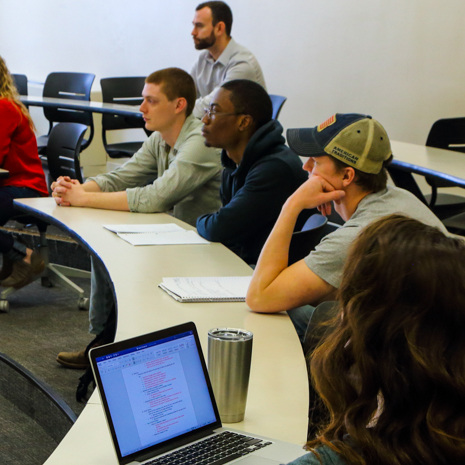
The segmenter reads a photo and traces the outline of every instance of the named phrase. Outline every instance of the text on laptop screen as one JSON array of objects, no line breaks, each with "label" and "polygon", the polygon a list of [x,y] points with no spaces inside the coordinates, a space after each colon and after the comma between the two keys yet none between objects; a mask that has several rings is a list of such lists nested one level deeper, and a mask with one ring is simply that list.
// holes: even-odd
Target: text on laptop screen
[{"label": "text on laptop screen", "polygon": [[192,330],[184,333],[97,358],[96,361],[122,457],[213,423],[216,419]]}]

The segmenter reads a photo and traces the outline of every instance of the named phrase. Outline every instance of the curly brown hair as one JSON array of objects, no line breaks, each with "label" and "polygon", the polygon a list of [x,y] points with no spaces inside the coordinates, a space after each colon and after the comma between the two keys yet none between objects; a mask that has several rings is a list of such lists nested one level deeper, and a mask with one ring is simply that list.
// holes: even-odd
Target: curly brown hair
[{"label": "curly brown hair", "polygon": [[311,372],[316,388],[330,412],[329,424],[323,425],[317,438],[306,445],[309,449],[324,444],[336,451],[350,464],[405,465],[432,465],[465,463],[465,248],[465,242],[445,235],[437,229],[401,215],[391,215],[373,223],[362,232],[354,243],[346,263],[338,298],[339,312],[332,322],[332,330],[310,357]]},{"label": "curly brown hair", "polygon": [[0,55],[0,98],[5,98],[13,101],[21,112],[27,119],[32,130],[36,129],[27,109],[21,101],[16,87],[14,83],[13,79],[3,58]]}]

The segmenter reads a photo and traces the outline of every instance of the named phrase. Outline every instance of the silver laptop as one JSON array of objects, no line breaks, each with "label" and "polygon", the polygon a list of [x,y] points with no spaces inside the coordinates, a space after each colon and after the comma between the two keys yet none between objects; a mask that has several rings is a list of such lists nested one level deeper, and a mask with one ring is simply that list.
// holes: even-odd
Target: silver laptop
[{"label": "silver laptop", "polygon": [[[232,463],[247,465],[279,464],[291,461],[305,453],[301,446],[223,428],[221,422],[195,325],[191,322],[92,349],[89,355],[119,464],[142,463],[167,463],[217,465]],[[177,461],[169,462],[177,455]]]}]

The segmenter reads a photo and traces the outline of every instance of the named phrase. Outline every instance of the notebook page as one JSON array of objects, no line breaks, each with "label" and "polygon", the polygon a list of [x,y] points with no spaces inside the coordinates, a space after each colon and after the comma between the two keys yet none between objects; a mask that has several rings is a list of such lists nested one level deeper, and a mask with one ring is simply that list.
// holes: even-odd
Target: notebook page
[{"label": "notebook page", "polygon": [[177,300],[186,302],[205,301],[205,302],[212,301],[245,301],[247,290],[252,276],[234,276],[232,277],[183,277],[163,278],[163,282],[158,285]]}]

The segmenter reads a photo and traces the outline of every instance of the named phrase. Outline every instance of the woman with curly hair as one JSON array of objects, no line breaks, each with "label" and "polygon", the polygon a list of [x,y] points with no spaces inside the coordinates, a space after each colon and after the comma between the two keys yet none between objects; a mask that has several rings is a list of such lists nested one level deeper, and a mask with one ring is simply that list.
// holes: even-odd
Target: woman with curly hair
[{"label": "woman with curly hair", "polygon": [[[47,196],[48,194],[44,173],[38,154],[33,122],[26,108],[21,102],[9,71],[2,57],[0,55],[0,167],[9,171],[9,178],[0,179],[0,225],[3,226],[15,213],[13,206],[13,199],[31,197]],[[20,288],[32,281],[35,276],[43,271],[44,263],[40,256],[15,239],[12,235],[0,230],[0,251],[3,255],[3,267],[0,273],[1,286]]]},{"label": "woman with curly hair", "polygon": [[294,461],[293,465],[323,464],[372,465],[446,465],[465,464],[465,242],[445,235],[437,229],[401,215],[390,215],[369,225],[354,242],[344,270],[343,281],[338,294],[339,313],[330,323],[330,330],[311,356],[310,367],[314,385],[329,411],[329,421],[321,426],[315,439],[308,442],[306,447],[310,452]]}]

